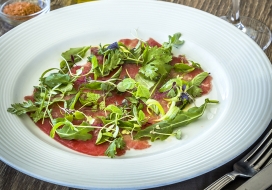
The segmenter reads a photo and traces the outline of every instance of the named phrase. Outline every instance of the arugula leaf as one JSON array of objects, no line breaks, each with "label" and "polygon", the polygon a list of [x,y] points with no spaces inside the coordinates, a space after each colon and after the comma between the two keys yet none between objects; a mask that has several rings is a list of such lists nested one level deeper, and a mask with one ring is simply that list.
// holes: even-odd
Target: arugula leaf
[{"label": "arugula leaf", "polygon": [[73,89],[73,83],[72,82],[65,84],[57,87],[56,89],[55,87],[55,91],[58,91],[62,93],[63,94],[67,93],[68,91],[70,94],[74,94]]},{"label": "arugula leaf", "polygon": [[113,134],[112,133],[107,131],[106,128],[104,128],[100,130],[97,137],[95,144],[100,145],[98,144],[102,144],[108,141],[109,141],[109,139],[113,137]]},{"label": "arugula leaf", "polygon": [[[111,71],[115,69],[124,63],[123,59],[122,61],[122,56],[120,55],[120,51],[116,50],[110,50],[105,57],[104,55],[104,60],[103,64],[99,64],[95,63],[92,62],[92,72],[94,72],[96,77],[95,76],[95,80],[97,77],[101,77],[109,75]],[[93,59],[92,60],[93,62]]]},{"label": "arugula leaf", "polygon": [[125,143],[125,142],[122,137],[120,137],[115,139],[114,139],[109,146],[105,152],[105,155],[111,158],[114,158],[115,157],[117,153],[117,149],[124,149],[126,144]]},{"label": "arugula leaf", "polygon": [[75,131],[70,125],[66,124],[60,129],[57,129],[56,132],[60,137],[60,138],[70,140],[81,140],[85,141],[90,139],[92,138],[92,134],[89,133],[89,132],[94,130],[94,128],[88,127],[83,127],[85,126],[89,126],[89,124],[85,122],[82,122],[79,127],[78,125]]},{"label": "arugula leaf", "polygon": [[65,107],[70,109],[74,109],[75,105],[78,100],[80,95],[81,95],[81,91],[80,90],[77,94],[70,99],[65,101],[65,105],[67,105]]},{"label": "arugula leaf", "polygon": [[175,86],[179,87],[183,85],[183,83],[185,83],[185,81],[184,81],[179,77],[177,77],[169,80],[164,84],[163,84],[159,90],[159,92],[165,92],[170,90]]},{"label": "arugula leaf", "polygon": [[98,77],[103,75],[100,67],[99,66],[97,58],[95,55],[92,55],[87,58],[91,64],[92,65],[91,70],[92,73],[94,73],[94,78],[96,81]]},{"label": "arugula leaf", "polygon": [[121,58],[118,50],[114,50],[116,51],[110,51],[112,52],[108,54],[106,59],[103,65],[104,66],[103,71],[103,76],[105,76],[109,74],[110,72],[111,71],[116,68],[120,65],[124,63]]},{"label": "arugula leaf", "polygon": [[82,114],[84,113],[77,110],[73,113],[74,118],[78,120],[81,120],[85,118],[85,114]]},{"label": "arugula leaf", "polygon": [[116,85],[112,83],[103,82],[102,84],[101,82],[101,90],[103,90],[103,91],[108,93],[116,88]]},{"label": "arugula leaf", "polygon": [[203,92],[201,88],[197,86],[192,86],[188,89],[187,93],[191,95],[193,97],[200,97],[202,93]]},{"label": "arugula leaf", "polygon": [[134,98],[136,97],[130,96],[132,97],[126,97],[126,101],[127,100],[132,104],[138,104],[139,103],[139,99]]},{"label": "arugula leaf", "polygon": [[57,118],[52,121],[53,125],[53,126],[50,132],[50,137],[53,138],[55,137],[56,130],[60,127],[66,125],[72,128],[72,130],[75,130],[76,132],[76,129],[70,120],[66,118]]},{"label": "arugula leaf", "polygon": [[143,137],[147,137],[151,139],[151,141],[155,141],[157,139],[164,140],[169,137],[173,133],[174,129],[187,125],[191,123],[196,120],[203,115],[208,103],[218,103],[218,101],[214,100],[205,99],[205,103],[203,104],[199,107],[193,107],[191,108],[187,111],[180,111],[173,120],[166,121],[162,121],[155,124],[151,125],[146,128],[142,130],[137,132],[137,133],[134,137],[135,139],[139,139]]},{"label": "arugula leaf", "polygon": [[92,90],[101,90],[101,86],[102,82],[93,80],[83,85],[82,88],[84,87],[85,88]]},{"label": "arugula leaf", "polygon": [[199,74],[194,77],[189,83],[189,85],[200,86],[204,79],[209,76],[209,73],[205,72],[203,72]]},{"label": "arugula leaf", "polygon": [[66,85],[70,83],[71,79],[69,75],[67,74],[56,73],[52,73],[50,74],[46,77],[40,79],[41,83],[51,88],[53,88],[58,85]]},{"label": "arugula leaf", "polygon": [[[76,111],[72,114],[68,114],[64,116],[66,117],[61,117],[54,119],[51,120],[53,126],[50,132],[50,137],[53,138],[55,137],[55,133],[57,133],[60,137],[61,138],[69,140],[75,139],[73,140],[81,140],[85,141],[91,139],[93,135],[88,132],[95,130],[93,129],[95,128],[91,127],[90,128],[90,123],[92,123],[92,118],[88,117],[86,117],[83,113],[79,111]],[[74,119],[81,120],[85,118],[87,118],[87,122],[83,121],[78,127],[78,125],[76,126],[72,123]]]},{"label": "arugula leaf", "polygon": [[67,73],[69,70],[67,66],[67,63],[70,69],[75,63],[80,61],[85,55],[88,49],[89,51],[90,47],[91,46],[83,46],[85,47],[71,48],[61,54],[64,59],[64,60],[60,62],[60,69],[65,73]]},{"label": "arugula leaf", "polygon": [[132,111],[134,117],[129,121],[136,121],[139,125],[140,126],[141,126],[146,123],[147,119],[143,111],[142,110],[138,110],[138,108],[134,105],[133,104]]},{"label": "arugula leaf", "polygon": [[118,79],[119,78],[122,71],[122,67],[123,66],[119,67],[119,69],[112,75],[110,79]]},{"label": "arugula leaf", "polygon": [[181,63],[177,63],[179,64],[175,64],[174,67],[175,71],[183,73],[187,73],[192,72],[195,68],[187,64]]},{"label": "arugula leaf", "polygon": [[142,62],[143,61],[142,54],[146,47],[146,43],[141,41],[139,41],[136,47],[129,50],[131,54],[130,54],[131,56],[129,57],[133,59],[130,59],[130,62],[134,63],[138,63],[137,64]]},{"label": "arugula leaf", "polygon": [[80,97],[79,95],[79,100],[82,105],[91,106],[96,105],[98,104],[98,100],[99,100],[101,96],[98,94],[90,92],[86,92],[88,93],[81,93]]}]

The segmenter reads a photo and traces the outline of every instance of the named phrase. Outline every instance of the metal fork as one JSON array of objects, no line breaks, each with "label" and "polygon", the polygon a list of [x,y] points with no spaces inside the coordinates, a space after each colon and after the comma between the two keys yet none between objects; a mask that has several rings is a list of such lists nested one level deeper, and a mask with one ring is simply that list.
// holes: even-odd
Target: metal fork
[{"label": "metal fork", "polygon": [[272,128],[261,141],[245,156],[239,161],[234,164],[233,169],[235,169],[231,172],[226,174],[210,185],[206,188],[203,190],[219,190],[223,188],[225,186],[232,181],[234,181],[238,176],[241,177],[247,177],[249,178],[253,176],[257,173],[264,167],[270,164],[271,160],[267,162],[272,153],[272,147],[269,146],[272,144]]}]

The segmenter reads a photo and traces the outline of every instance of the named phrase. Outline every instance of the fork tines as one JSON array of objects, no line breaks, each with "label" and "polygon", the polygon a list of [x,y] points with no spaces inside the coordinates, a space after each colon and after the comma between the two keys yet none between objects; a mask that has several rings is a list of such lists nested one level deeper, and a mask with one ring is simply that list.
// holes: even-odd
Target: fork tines
[{"label": "fork tines", "polygon": [[252,151],[247,154],[244,158],[244,161],[249,163],[248,164],[256,170],[259,170],[263,168],[262,166],[265,166],[269,164],[269,162],[272,162],[272,160],[269,160],[272,154],[272,129],[271,129],[262,140],[262,141],[257,144],[253,149]]}]

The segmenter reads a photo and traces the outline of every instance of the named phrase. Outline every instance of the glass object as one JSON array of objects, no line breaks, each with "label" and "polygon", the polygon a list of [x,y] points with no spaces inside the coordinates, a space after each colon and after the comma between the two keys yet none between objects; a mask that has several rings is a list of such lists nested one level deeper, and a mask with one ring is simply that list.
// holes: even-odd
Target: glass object
[{"label": "glass object", "polygon": [[[18,25],[26,21],[39,15],[45,14],[46,13],[50,11],[50,0],[4,0],[0,0],[0,36]],[[33,12],[32,12],[28,14],[22,14],[22,16],[12,15],[11,15],[14,10],[18,8],[18,6],[23,6],[25,8],[23,12],[28,12],[31,6],[33,9],[33,5],[39,8],[41,10]],[[11,6],[13,11],[8,11],[11,13],[4,13],[4,9],[7,5]],[[26,4],[26,3],[31,3],[27,5]],[[20,3],[21,5],[18,4]],[[21,11],[20,14],[22,13]]]},{"label": "glass object", "polygon": [[79,3],[82,3],[87,2],[94,1],[96,0],[76,0],[78,4]]},{"label": "glass object", "polygon": [[71,5],[76,4],[75,1],[77,0],[51,0],[51,10],[54,10],[64,7]]},{"label": "glass object", "polygon": [[240,0],[232,0],[232,8],[229,14],[226,16],[220,17],[226,21],[227,21],[235,26],[250,37],[252,39],[264,50],[270,45],[271,41],[271,32],[267,26],[261,22],[255,19],[248,17],[242,16],[241,17],[239,12],[240,8]]}]

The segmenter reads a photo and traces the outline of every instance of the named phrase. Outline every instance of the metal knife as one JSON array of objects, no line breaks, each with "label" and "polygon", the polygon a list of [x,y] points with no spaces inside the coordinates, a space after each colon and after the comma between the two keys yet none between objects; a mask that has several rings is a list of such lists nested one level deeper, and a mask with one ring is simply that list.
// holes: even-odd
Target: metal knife
[{"label": "metal knife", "polygon": [[269,165],[265,167],[255,175],[235,190],[265,190],[268,188],[272,185],[272,164],[269,164]]}]

